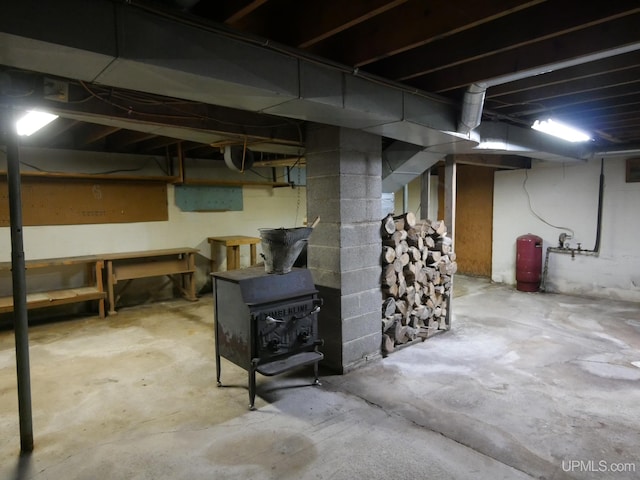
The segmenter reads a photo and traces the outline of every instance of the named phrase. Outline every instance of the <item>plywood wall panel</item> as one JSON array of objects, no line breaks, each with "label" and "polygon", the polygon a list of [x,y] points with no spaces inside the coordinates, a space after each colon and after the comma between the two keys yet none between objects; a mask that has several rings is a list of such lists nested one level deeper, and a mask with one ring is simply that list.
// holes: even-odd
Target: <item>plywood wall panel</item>
[{"label": "plywood wall panel", "polygon": [[[83,179],[46,179],[22,177],[22,188],[23,224],[27,226],[44,225],[64,225],[168,221],[167,188],[165,183],[126,181],[95,181]],[[9,226],[9,205],[6,178],[0,181],[0,226]]]},{"label": "plywood wall panel", "polygon": [[[495,168],[461,164],[457,164],[457,181],[455,247],[459,273],[487,277],[491,277],[492,256],[493,194],[494,176]],[[444,168],[440,168],[439,173],[439,182],[438,186],[439,204],[438,219],[444,218]]]},{"label": "plywood wall panel", "polygon": [[493,201],[493,188],[494,168],[468,165],[458,165],[457,176],[456,240],[455,241],[459,272],[467,274],[487,277],[491,277],[492,249]]}]

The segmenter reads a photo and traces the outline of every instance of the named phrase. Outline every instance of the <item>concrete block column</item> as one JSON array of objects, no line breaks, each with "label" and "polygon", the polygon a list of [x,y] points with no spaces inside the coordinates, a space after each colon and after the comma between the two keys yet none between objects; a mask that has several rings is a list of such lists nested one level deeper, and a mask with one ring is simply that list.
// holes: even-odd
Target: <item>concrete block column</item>
[{"label": "concrete block column", "polygon": [[351,129],[321,125],[311,125],[307,132],[306,166],[307,170],[307,216],[310,222],[318,216],[322,219],[309,239],[308,249],[308,266],[324,301],[319,320],[319,332],[324,341],[325,365],[337,371],[346,372],[380,355],[381,333],[380,321],[381,299],[380,283],[381,159],[381,140],[379,136]]}]

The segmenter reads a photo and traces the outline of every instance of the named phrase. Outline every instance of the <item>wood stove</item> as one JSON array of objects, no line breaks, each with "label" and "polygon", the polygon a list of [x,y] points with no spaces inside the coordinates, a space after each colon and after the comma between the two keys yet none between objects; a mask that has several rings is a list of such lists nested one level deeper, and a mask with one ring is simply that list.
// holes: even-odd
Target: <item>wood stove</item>
[{"label": "wood stove", "polygon": [[256,372],[269,376],[276,375],[297,367],[313,364],[314,374],[314,385],[318,385],[318,362],[324,358],[318,348],[323,342],[317,336],[317,316],[322,303],[308,269],[294,268],[286,274],[268,274],[263,266],[244,269],[213,273],[214,311],[214,320],[217,384],[221,387],[221,356],[248,371],[249,407],[254,410],[256,387]]}]

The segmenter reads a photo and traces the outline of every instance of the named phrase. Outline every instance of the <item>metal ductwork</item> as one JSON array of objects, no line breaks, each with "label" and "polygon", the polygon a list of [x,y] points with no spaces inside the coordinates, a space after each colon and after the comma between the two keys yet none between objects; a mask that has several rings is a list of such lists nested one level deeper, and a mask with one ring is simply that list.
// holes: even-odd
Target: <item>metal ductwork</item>
[{"label": "metal ductwork", "polygon": [[[402,86],[306,55],[301,52],[207,24],[184,23],[181,19],[127,2],[71,0],[48,1],[24,0],[7,4],[0,20],[0,64],[12,67],[112,86],[256,112],[362,130],[418,146],[416,153],[394,169],[395,175],[386,183],[398,185],[403,171],[416,176],[427,168],[435,158],[457,153],[478,153],[474,148],[481,146],[479,134],[473,130],[481,117],[484,92],[490,83],[470,86],[462,116],[458,120],[458,109],[446,100],[407,89]],[[505,126],[504,144],[516,145],[495,152],[549,159],[585,158],[583,149],[541,141],[516,126]],[[552,150],[538,151],[540,145],[547,145]]]},{"label": "metal ductwork", "polygon": [[132,5],[104,0],[64,0],[53,2],[27,0],[8,4],[0,21],[0,64],[112,86],[245,110],[276,115],[357,129],[380,128],[405,121],[404,113],[407,103],[419,105],[427,124],[418,118],[414,124],[415,138],[422,141],[455,129],[455,113],[453,105],[408,92],[330,64],[308,60],[284,47],[276,49],[207,25],[186,24],[175,18]]},{"label": "metal ductwork", "polygon": [[[480,125],[482,117],[486,92],[488,88],[532,77],[538,75],[595,61],[638,50],[640,49],[640,41],[635,43],[578,57],[567,60],[520,71],[474,83],[468,87],[464,95],[462,109],[458,126],[458,132],[464,135],[468,134]],[[524,148],[535,151],[535,147],[530,145]],[[538,152],[543,156],[535,158],[542,158],[546,152]],[[552,153],[550,157],[556,157]],[[513,126],[512,130],[518,128]]]},{"label": "metal ductwork", "polygon": [[468,88],[464,95],[462,112],[458,126],[458,132],[464,134],[468,134],[474,129],[478,127],[481,123],[483,109],[487,85],[484,83],[473,83]]},{"label": "metal ductwork", "polygon": [[428,150],[418,146],[399,141],[396,141],[388,147],[382,152],[382,193],[393,193],[399,190],[443,158],[442,154],[429,152]]}]

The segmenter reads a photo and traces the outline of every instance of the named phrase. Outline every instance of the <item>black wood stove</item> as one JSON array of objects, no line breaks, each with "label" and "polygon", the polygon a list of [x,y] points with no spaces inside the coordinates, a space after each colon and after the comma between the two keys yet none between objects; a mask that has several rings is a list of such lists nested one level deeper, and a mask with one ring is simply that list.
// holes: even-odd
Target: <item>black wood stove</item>
[{"label": "black wood stove", "polygon": [[256,389],[256,371],[269,377],[305,365],[313,365],[315,379],[313,384],[318,385],[318,362],[323,359],[323,354],[317,350],[323,341],[318,338],[317,325],[317,316],[322,303],[308,270],[295,268],[284,274],[267,274],[264,267],[253,267],[244,269],[213,273],[214,319],[217,383],[221,387],[221,356],[248,371],[250,408],[254,409]]}]

